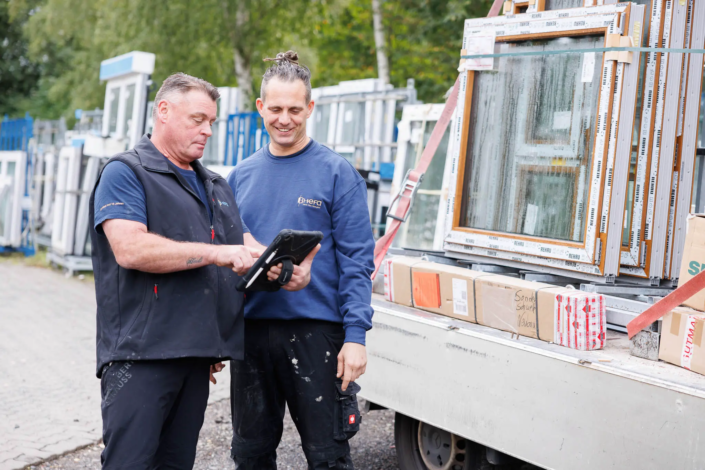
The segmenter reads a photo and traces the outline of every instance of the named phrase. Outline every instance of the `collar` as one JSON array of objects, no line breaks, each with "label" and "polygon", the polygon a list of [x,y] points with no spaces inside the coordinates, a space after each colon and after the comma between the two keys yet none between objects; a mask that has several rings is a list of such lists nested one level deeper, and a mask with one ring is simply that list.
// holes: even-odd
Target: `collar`
[{"label": "collar", "polygon": [[[154,145],[151,141],[151,134],[145,134],[134,147],[134,149],[138,156],[143,167],[148,170],[165,173],[174,173],[178,178],[182,177],[171,166],[177,167],[167,159]],[[208,170],[197,160],[191,163],[191,167],[199,177],[203,181],[215,179],[214,175],[218,175]]]}]

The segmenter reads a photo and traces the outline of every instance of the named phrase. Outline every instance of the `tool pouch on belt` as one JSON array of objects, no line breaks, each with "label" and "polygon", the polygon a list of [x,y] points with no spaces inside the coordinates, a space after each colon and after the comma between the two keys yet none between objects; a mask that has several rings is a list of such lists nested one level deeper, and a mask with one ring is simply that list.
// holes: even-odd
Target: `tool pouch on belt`
[{"label": "tool pouch on belt", "polygon": [[337,401],[334,413],[334,439],[338,441],[345,441],[353,437],[359,430],[361,419],[358,403],[356,395],[362,388],[354,382],[350,382],[346,390],[342,391],[342,381],[336,381],[336,397]]}]

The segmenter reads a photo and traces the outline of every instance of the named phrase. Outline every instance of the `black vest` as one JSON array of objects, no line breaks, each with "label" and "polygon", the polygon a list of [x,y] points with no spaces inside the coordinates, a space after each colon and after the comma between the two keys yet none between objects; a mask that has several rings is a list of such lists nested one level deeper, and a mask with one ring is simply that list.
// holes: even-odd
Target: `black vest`
[{"label": "black vest", "polygon": [[[239,277],[229,268],[212,265],[166,274],[154,274],[122,268],[117,263],[106,236],[100,227],[94,228],[95,187],[90,199],[90,218],[92,253],[97,303],[97,373],[99,377],[104,364],[118,360],[144,360],[198,357],[218,359],[242,359],[244,345],[243,294],[234,289]],[[177,241],[216,244],[243,244],[243,230],[240,215],[231,189],[223,178],[195,162],[191,165],[204,184],[213,215],[212,227],[205,205],[172,163],[167,160],[145,135],[134,149],[114,156],[110,161],[121,161],[131,168],[144,188],[149,232]]]}]

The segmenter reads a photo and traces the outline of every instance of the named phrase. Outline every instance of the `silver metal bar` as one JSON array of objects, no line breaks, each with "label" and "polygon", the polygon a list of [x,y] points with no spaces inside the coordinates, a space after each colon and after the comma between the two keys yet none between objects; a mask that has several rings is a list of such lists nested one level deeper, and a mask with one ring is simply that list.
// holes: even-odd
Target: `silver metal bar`
[{"label": "silver metal bar", "polygon": [[394,93],[381,92],[359,93],[352,93],[349,95],[344,95],[328,96],[322,97],[316,100],[316,104],[347,103],[353,103],[380,100],[386,100],[405,101],[410,97],[406,94],[397,91]]},{"label": "silver metal bar", "polygon": [[[613,169],[609,215],[607,230],[607,240],[605,248],[605,257],[604,274],[618,276],[620,267],[624,221],[626,197],[631,159],[639,75],[642,54],[635,53],[631,64],[624,64],[623,84],[619,114],[619,126],[617,138],[617,144]],[[642,37],[645,11],[644,6],[632,5],[629,26],[626,34],[634,36]]]},{"label": "silver metal bar", "polygon": [[605,303],[608,308],[617,309],[627,312],[638,314],[642,313],[651,306],[651,303],[641,301],[626,299],[621,297],[609,296],[605,296]]},{"label": "silver metal bar", "polygon": [[671,289],[667,288],[659,288],[639,286],[612,285],[596,284],[581,284],[581,290],[585,292],[596,293],[610,295],[641,295],[664,296],[670,293]]},{"label": "silver metal bar", "polygon": [[[686,105],[683,124],[682,141],[682,166],[679,185],[673,244],[673,252],[670,278],[677,279],[679,275],[685,241],[687,217],[690,211],[691,197],[693,189],[693,173],[695,165],[697,146],[703,72],[703,54],[689,54],[690,66],[688,71]],[[691,48],[705,48],[705,1],[696,1],[693,7],[693,23]]]},{"label": "silver metal bar", "polygon": [[538,272],[526,272],[522,271],[522,275],[525,280],[529,281],[546,283],[553,284],[559,284],[563,285],[576,283],[576,280],[565,276],[560,276]]},{"label": "silver metal bar", "polygon": [[[494,258],[454,251],[446,251],[446,256],[453,258],[474,261],[481,264],[496,264],[501,263],[501,265],[527,271],[535,271],[538,269],[545,273],[569,277],[575,279],[583,280],[600,283],[613,282],[614,278],[609,278],[599,275],[595,275],[578,271],[566,270],[549,266],[540,266],[533,264],[507,259]],[[630,281],[640,285],[649,285],[650,279],[631,278]]]},{"label": "silver metal bar", "polygon": [[[656,278],[663,278],[664,274],[665,252],[667,240],[668,220],[670,201],[672,193],[672,179],[679,108],[683,57],[683,53],[669,53],[663,124],[661,135],[655,138],[660,138],[661,147],[660,151],[652,236],[652,250],[650,262],[649,277]],[[672,33],[670,48],[682,48],[685,40],[685,31],[688,9],[687,2],[673,2],[673,16],[671,28]]]}]

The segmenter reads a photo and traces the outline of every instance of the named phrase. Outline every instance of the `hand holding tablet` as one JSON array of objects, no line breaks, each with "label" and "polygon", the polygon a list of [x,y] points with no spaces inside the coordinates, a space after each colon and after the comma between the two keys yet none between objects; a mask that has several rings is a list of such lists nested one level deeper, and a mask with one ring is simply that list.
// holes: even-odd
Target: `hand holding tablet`
[{"label": "hand holding tablet", "polygon": [[[287,229],[280,232],[274,240],[257,260],[250,270],[246,273],[238,283],[236,287],[238,291],[276,291],[288,283],[294,270],[293,266],[301,263],[306,257],[319,243],[323,238],[323,233],[316,231],[296,231]],[[282,263],[281,274],[277,280],[271,282],[266,276],[271,267]]]}]

